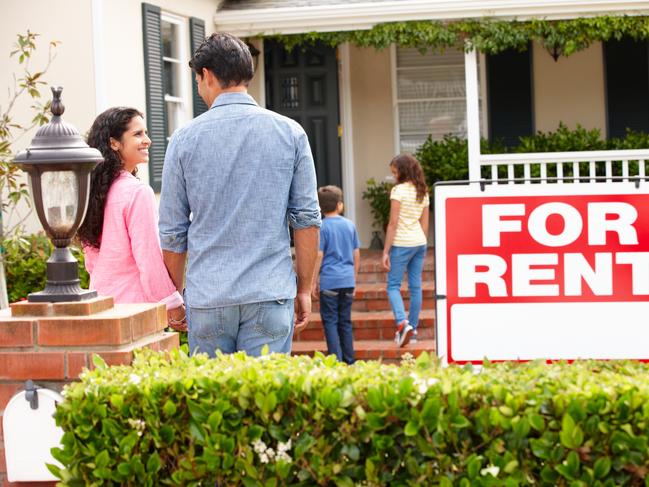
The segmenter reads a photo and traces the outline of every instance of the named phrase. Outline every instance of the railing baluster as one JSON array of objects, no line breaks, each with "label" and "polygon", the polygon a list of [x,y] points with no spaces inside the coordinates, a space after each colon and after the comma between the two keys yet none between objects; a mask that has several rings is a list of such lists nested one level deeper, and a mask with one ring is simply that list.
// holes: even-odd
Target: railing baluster
[{"label": "railing baluster", "polygon": [[611,183],[612,179],[612,161],[610,160],[606,160],[605,165],[605,169],[606,181]]},{"label": "railing baluster", "polygon": [[563,184],[563,175],[564,177],[563,170],[563,163],[561,162],[557,162],[556,164],[557,178],[557,183],[559,184]]},{"label": "railing baluster", "polygon": [[531,184],[531,180],[530,182],[531,176],[531,164],[524,164],[523,168],[524,170],[524,177],[526,180],[525,184]]},{"label": "railing baluster", "polygon": [[497,184],[498,174],[498,169],[497,164],[492,164],[491,167],[491,174],[492,184]]},{"label": "railing baluster", "polygon": [[543,162],[541,163],[540,164],[540,170],[541,184],[545,184],[548,182],[546,181],[547,175],[547,163]]},{"label": "railing baluster", "polygon": [[512,164],[507,164],[507,170],[508,180],[508,184],[514,184],[513,177],[514,179],[514,165]]},{"label": "railing baluster", "polygon": [[625,181],[629,181],[629,161],[627,160],[622,160],[622,172],[623,180]]},{"label": "railing baluster", "polygon": [[580,167],[579,162],[573,162],[573,178],[574,183],[580,183]]},{"label": "railing baluster", "polygon": [[594,179],[596,176],[596,162],[594,161],[590,161],[589,164],[589,177],[592,178],[588,181],[590,182],[594,182],[596,180]]},{"label": "railing baluster", "polygon": [[638,170],[639,168],[638,174],[639,178],[644,179],[645,177],[645,160],[639,160],[638,163]]}]

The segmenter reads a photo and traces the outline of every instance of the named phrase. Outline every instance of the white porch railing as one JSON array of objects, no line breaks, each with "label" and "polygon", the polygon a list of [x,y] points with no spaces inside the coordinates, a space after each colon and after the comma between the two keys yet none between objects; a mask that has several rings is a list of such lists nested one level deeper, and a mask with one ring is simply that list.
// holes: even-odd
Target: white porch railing
[{"label": "white porch railing", "polygon": [[505,182],[513,184],[517,181],[525,184],[568,183],[593,182],[598,181],[602,182],[621,181],[646,178],[646,165],[649,161],[649,149],[635,150],[589,151],[549,153],[493,154],[480,154],[478,158],[479,168],[474,168],[473,174],[481,174],[480,179],[487,179],[493,184]]}]

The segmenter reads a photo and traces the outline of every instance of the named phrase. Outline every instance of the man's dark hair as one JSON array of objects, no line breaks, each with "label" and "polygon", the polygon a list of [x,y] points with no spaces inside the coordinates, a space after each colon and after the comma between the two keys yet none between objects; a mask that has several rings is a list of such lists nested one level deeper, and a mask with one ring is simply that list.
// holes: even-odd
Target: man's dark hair
[{"label": "man's dark hair", "polygon": [[343,201],[343,195],[342,191],[338,186],[330,185],[319,188],[318,193],[319,204],[321,209],[322,213],[331,213],[336,211],[338,203]]},{"label": "man's dark hair", "polygon": [[221,88],[227,88],[243,84],[247,86],[254,75],[252,57],[249,49],[243,41],[232,35],[225,33],[214,33],[206,38],[196,50],[189,64],[195,73],[202,77],[204,68],[210,70],[220,82]]}]

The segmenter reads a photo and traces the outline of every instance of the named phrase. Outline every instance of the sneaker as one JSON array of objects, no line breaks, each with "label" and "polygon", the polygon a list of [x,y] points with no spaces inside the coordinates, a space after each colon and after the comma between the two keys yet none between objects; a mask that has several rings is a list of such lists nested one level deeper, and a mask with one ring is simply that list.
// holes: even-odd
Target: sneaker
[{"label": "sneaker", "polygon": [[394,340],[397,345],[398,345],[401,331],[403,330],[406,324],[408,324],[408,320],[403,320],[397,324],[397,328],[395,334]]},{"label": "sneaker", "polygon": [[414,330],[407,320],[405,320],[399,324],[397,334],[397,346],[401,347],[405,346],[410,340],[413,330]]},{"label": "sneaker", "polygon": [[415,328],[412,333],[412,335],[409,342],[412,343],[417,343],[417,331]]}]

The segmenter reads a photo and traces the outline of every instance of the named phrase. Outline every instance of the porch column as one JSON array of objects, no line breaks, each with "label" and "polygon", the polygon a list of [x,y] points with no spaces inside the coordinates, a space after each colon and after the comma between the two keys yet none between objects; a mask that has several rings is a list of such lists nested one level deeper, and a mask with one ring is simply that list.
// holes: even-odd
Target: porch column
[{"label": "porch column", "polygon": [[480,153],[479,98],[477,59],[477,53],[474,48],[469,51],[465,52],[465,76],[467,117],[466,115],[467,127],[469,170],[469,180],[476,181],[480,179]]}]

